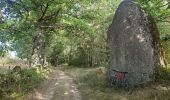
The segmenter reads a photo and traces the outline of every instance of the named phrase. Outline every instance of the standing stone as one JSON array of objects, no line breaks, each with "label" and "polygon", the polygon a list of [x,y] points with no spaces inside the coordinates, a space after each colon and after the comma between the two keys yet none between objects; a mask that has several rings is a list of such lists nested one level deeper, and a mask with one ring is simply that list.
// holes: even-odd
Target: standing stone
[{"label": "standing stone", "polygon": [[114,84],[122,86],[133,86],[149,82],[154,81],[156,68],[160,67],[161,63],[160,61],[161,56],[160,55],[160,50],[159,48],[160,44],[159,33],[155,23],[152,17],[137,5],[131,1],[127,0],[128,1],[123,1],[119,6],[116,12],[112,23],[108,30],[108,42],[110,51],[109,60],[109,65],[108,69],[109,79],[111,80],[112,84]]}]

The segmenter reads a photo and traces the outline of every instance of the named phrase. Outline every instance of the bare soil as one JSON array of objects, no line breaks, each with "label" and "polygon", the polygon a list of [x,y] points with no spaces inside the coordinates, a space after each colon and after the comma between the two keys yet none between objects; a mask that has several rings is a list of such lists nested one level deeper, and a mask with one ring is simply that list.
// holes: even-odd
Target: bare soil
[{"label": "bare soil", "polygon": [[25,99],[26,100],[81,100],[81,96],[79,91],[78,90],[76,86],[73,82],[73,79],[69,76],[64,73],[65,72],[58,70],[60,69],[54,68],[56,69],[53,69],[48,78],[48,79],[43,82],[40,87],[34,90],[32,94],[31,92]]}]

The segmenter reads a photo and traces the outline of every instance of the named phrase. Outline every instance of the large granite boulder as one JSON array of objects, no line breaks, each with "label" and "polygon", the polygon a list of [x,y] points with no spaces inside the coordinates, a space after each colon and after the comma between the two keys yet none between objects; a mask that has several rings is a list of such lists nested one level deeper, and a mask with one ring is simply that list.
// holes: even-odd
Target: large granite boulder
[{"label": "large granite boulder", "polygon": [[108,42],[110,51],[109,58],[109,64],[108,71],[109,77],[112,83],[112,84],[116,84],[122,86],[133,86],[149,82],[154,81],[155,77],[155,73],[156,69],[160,66],[161,62],[160,58],[161,58],[160,54],[160,50],[159,48],[160,44],[159,33],[155,23],[153,19],[148,13],[143,10],[136,4],[129,0],[125,1],[123,1],[119,6],[117,10],[113,19],[113,21],[108,30]]}]

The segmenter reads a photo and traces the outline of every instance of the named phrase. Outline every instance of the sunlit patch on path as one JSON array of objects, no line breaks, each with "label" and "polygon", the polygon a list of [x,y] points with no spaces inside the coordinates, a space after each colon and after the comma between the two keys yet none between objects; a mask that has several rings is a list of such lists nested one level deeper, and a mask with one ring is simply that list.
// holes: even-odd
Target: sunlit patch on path
[{"label": "sunlit patch on path", "polygon": [[70,77],[66,75],[65,74],[65,73],[57,69],[54,69],[49,76],[49,78],[37,89],[26,98],[26,100],[81,100],[81,98],[80,93],[76,87],[77,86],[73,83],[73,79]]}]

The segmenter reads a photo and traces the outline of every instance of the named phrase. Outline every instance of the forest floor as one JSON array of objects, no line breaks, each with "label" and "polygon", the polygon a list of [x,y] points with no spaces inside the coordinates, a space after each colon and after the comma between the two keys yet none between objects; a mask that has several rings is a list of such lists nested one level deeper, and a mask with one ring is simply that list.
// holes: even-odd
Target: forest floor
[{"label": "forest floor", "polygon": [[60,69],[70,76],[73,77],[74,83],[77,84],[78,88],[81,93],[82,100],[170,100],[170,81],[164,81],[156,82],[152,84],[145,85],[136,87],[132,90],[127,90],[116,87],[111,87],[107,79],[106,68],[104,67],[95,67],[91,68],[87,67],[81,67],[67,66],[63,66],[63,64],[60,68]]},{"label": "forest floor", "polygon": [[81,100],[81,96],[79,91],[78,90],[76,86],[73,82],[73,79],[67,75],[62,71],[57,68],[53,69],[48,78],[48,79],[45,80],[41,85],[41,86],[36,89],[25,98],[27,100]]},{"label": "forest floor", "polygon": [[137,87],[131,91],[126,90],[117,88],[115,87],[111,87],[107,79],[106,70],[107,69],[103,67],[89,68],[66,66],[63,65],[59,67],[52,70],[52,71],[49,75],[48,79],[45,80],[40,86],[27,96],[25,100],[170,100],[170,83],[162,81],[163,82],[158,82],[148,85],[141,86]]}]

